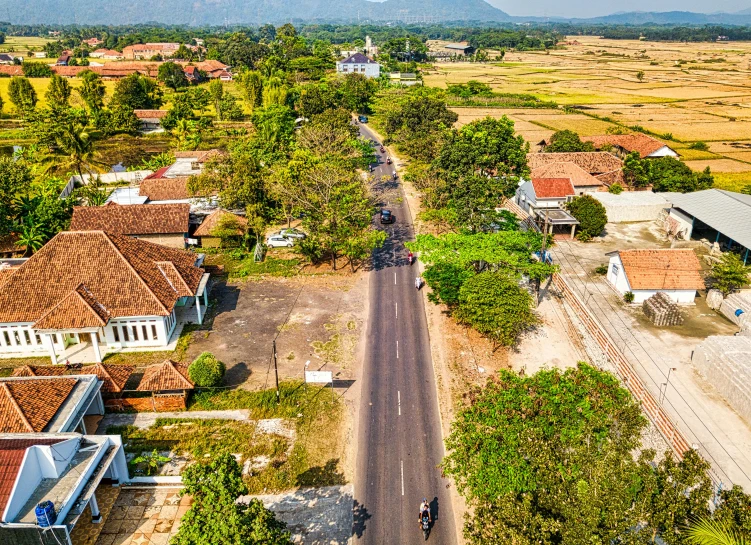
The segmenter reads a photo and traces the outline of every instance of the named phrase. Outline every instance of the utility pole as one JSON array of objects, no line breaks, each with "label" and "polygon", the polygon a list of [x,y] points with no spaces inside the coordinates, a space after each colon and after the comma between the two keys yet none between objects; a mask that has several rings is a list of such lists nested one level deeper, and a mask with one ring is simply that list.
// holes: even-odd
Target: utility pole
[{"label": "utility pole", "polygon": [[275,375],[276,391],[276,395],[277,405],[280,401],[279,379],[278,375],[277,358],[276,341],[274,338],[273,343],[273,354],[272,354],[274,365]]},{"label": "utility pole", "polygon": [[[540,259],[542,263],[546,263],[546,254],[548,230],[548,210],[546,207],[543,228],[543,232],[541,250],[541,254]],[[537,279],[537,305],[539,306],[541,300],[541,280]]]}]

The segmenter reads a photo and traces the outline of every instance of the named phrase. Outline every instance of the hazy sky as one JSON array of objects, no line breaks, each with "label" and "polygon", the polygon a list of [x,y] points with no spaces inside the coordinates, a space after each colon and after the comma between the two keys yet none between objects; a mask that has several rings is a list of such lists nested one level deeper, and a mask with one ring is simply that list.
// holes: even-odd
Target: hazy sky
[{"label": "hazy sky", "polygon": [[626,11],[690,11],[707,13],[720,11],[731,12],[743,10],[751,7],[751,2],[747,0],[715,0],[708,2],[701,0],[665,0],[658,2],[651,0],[631,0],[627,2],[616,0],[526,0],[522,2],[511,0],[486,0],[491,4],[512,15],[558,16],[569,17],[591,17]]}]

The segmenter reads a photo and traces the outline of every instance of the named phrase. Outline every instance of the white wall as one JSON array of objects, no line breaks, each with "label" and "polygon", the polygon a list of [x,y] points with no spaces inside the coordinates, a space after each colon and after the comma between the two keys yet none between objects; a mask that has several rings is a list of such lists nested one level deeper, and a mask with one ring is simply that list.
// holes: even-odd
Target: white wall
[{"label": "white wall", "polygon": [[669,216],[674,219],[679,223],[680,229],[683,233],[683,238],[686,240],[690,239],[692,233],[693,227],[693,218],[685,213],[674,208],[671,208],[669,212]]},{"label": "white wall", "polygon": [[3,521],[10,521],[15,517],[25,504],[33,490],[38,486],[42,479],[42,473],[37,458],[37,451],[33,448],[29,448],[25,452],[21,467],[13,487],[10,494],[9,500],[3,515]]},{"label": "white wall", "polygon": [[665,293],[674,301],[681,304],[692,304],[695,302],[696,290],[632,290],[621,261],[620,256],[616,254],[610,257],[608,268],[607,279],[615,288],[622,295],[630,291],[634,294],[634,303],[643,303],[645,300],[654,295],[659,291]]},{"label": "white wall", "polygon": [[654,158],[670,156],[673,157],[678,157],[678,154],[673,150],[667,146],[663,146],[663,147],[659,149],[653,153],[648,156]]},{"label": "white wall", "polygon": [[607,279],[616,289],[619,293],[624,294],[632,289],[629,284],[619,255],[617,254],[610,257],[608,268]]},{"label": "white wall", "polygon": [[363,74],[367,77],[376,78],[380,76],[380,65],[377,63],[365,63],[361,64],[353,63],[347,63],[345,64],[337,62],[336,68],[338,73],[346,74],[355,73],[359,73]]},{"label": "white wall", "polygon": [[634,303],[642,303],[647,299],[655,295],[658,291],[666,294],[675,302],[681,304],[694,304],[695,302],[696,290],[634,290]]},{"label": "white wall", "polygon": [[119,348],[130,347],[162,346],[168,344],[168,335],[165,323],[169,317],[151,317],[118,318],[110,321],[104,329],[106,345]]}]

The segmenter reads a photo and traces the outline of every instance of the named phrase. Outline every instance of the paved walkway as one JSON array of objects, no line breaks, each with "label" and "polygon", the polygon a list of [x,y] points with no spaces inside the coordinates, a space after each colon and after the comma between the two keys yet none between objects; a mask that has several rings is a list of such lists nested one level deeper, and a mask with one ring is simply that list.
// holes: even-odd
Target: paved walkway
[{"label": "paved walkway", "polygon": [[715,480],[721,482],[724,490],[735,484],[742,486],[746,492],[751,492],[751,429],[695,371],[690,359],[692,349],[701,339],[681,338],[675,333],[667,331],[653,331],[639,323],[623,306],[618,295],[602,277],[591,274],[591,263],[585,264],[579,258],[575,243],[557,245],[553,251],[554,261],[561,266],[561,274],[619,346],[656,401],[662,399],[662,405],[690,443],[712,464]]},{"label": "paved walkway", "polygon": [[239,500],[248,501],[252,498],[260,499],[266,507],[273,511],[279,519],[285,522],[292,535],[293,542],[309,545],[344,545],[349,544],[353,526],[353,486],[347,485],[305,489],[274,495],[243,496]]}]

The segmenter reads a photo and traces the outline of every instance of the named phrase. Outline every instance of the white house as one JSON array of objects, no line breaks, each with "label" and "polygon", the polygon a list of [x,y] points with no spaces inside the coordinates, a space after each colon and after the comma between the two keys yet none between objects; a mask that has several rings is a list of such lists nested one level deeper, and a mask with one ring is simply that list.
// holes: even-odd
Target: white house
[{"label": "white house", "polygon": [[634,294],[634,303],[641,303],[658,292],[664,292],[676,303],[693,304],[698,289],[705,289],[705,284],[700,273],[701,265],[693,250],[689,249],[636,249],[618,251],[607,254],[610,258],[608,268],[607,279],[621,295],[630,292]]},{"label": "white house", "polygon": [[625,135],[609,135],[591,136],[581,137],[582,142],[591,142],[597,150],[608,148],[615,156],[624,157],[632,152],[637,152],[641,158],[679,157],[678,153],[667,145],[661,141],[642,133],[636,133]]},{"label": "white house", "polygon": [[517,189],[514,199],[517,204],[524,210],[534,217],[539,217],[542,211],[546,209],[555,209],[562,208],[563,204],[577,194],[570,179],[568,178],[533,178],[528,181],[522,181]]},{"label": "white house", "polygon": [[[104,478],[115,484],[129,480],[127,465],[120,435],[84,435],[76,433],[26,433],[21,434],[0,434],[0,472],[3,476],[3,487],[0,496],[0,543],[55,543],[61,545],[71,545],[70,532],[81,519],[85,508],[89,507],[93,522],[102,521],[95,493],[98,485]],[[36,505],[46,501],[51,502],[54,508],[47,513],[47,528],[41,529],[35,513]]]},{"label": "white house", "polygon": [[179,308],[195,304],[196,323],[202,323],[207,301],[207,283],[210,275],[201,268],[203,255],[167,247],[131,237],[96,231],[70,231],[60,233],[20,266],[4,273],[0,287],[0,356],[49,354],[54,364],[72,344],[90,343],[93,353],[93,361],[101,362],[102,344],[105,352],[130,348],[164,349],[169,343],[178,321],[177,314]]},{"label": "white house", "polygon": [[367,77],[372,78],[376,78],[380,76],[380,64],[361,53],[356,53],[343,60],[336,63],[336,67],[337,73],[343,74],[358,73],[363,74]]}]

